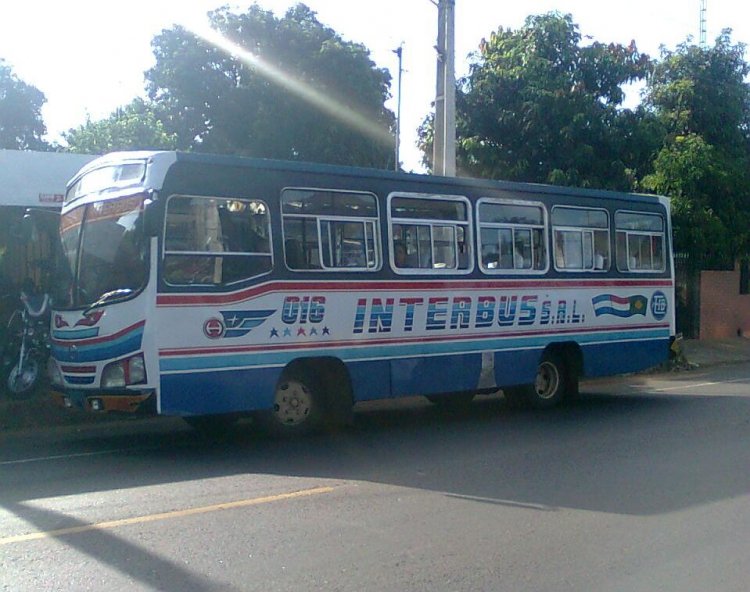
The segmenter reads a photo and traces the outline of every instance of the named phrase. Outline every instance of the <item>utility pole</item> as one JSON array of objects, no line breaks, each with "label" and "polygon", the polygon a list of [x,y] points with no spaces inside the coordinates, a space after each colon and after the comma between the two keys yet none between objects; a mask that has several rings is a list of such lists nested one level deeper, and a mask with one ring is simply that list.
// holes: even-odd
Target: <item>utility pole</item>
[{"label": "utility pole", "polygon": [[699,19],[699,43],[701,48],[705,48],[707,42],[706,37],[707,31],[706,22],[707,4],[707,0],[700,0]]},{"label": "utility pole", "polygon": [[455,51],[455,0],[429,0],[438,7],[437,67],[433,153],[433,172],[438,175],[455,176],[455,63],[454,59]]},{"label": "utility pole", "polygon": [[392,51],[398,56],[398,76],[397,89],[398,95],[397,104],[396,127],[395,150],[395,158],[394,171],[400,171],[400,146],[401,124],[402,83],[402,76],[403,70],[402,65],[403,43],[397,49]]}]

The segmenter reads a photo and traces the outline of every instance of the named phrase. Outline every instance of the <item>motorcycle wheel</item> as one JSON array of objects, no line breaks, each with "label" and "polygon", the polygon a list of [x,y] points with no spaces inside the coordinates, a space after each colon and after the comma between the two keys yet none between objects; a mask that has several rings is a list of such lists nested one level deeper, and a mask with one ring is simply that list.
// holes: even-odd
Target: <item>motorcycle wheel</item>
[{"label": "motorcycle wheel", "polygon": [[17,363],[11,370],[7,380],[7,386],[9,395],[14,398],[22,398],[31,394],[39,379],[41,368],[37,359],[30,357],[22,367]]}]

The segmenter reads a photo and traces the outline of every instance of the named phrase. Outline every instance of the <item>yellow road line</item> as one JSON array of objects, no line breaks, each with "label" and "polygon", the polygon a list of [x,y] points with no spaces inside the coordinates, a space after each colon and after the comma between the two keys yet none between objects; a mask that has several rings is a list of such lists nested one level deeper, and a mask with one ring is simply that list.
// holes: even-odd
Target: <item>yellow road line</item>
[{"label": "yellow road line", "polygon": [[179,510],[91,524],[48,531],[37,532],[21,535],[0,538],[0,546],[16,543],[55,537],[91,531],[110,529],[136,524],[165,520],[251,506],[329,493],[334,491],[334,487],[319,487],[310,489],[275,495],[223,503],[207,506]]}]

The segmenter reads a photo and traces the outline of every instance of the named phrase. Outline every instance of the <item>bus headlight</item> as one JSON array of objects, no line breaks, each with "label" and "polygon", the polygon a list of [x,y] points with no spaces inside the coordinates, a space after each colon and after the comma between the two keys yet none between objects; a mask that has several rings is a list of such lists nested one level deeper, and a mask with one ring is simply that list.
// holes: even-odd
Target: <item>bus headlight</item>
[{"label": "bus headlight", "polygon": [[140,384],[146,382],[146,372],[144,359],[142,355],[137,355],[128,360],[126,379],[126,384]]},{"label": "bus headlight", "polygon": [[142,353],[138,355],[111,363],[106,366],[102,372],[101,385],[102,388],[121,388],[126,386],[145,383],[146,378],[145,362]]}]

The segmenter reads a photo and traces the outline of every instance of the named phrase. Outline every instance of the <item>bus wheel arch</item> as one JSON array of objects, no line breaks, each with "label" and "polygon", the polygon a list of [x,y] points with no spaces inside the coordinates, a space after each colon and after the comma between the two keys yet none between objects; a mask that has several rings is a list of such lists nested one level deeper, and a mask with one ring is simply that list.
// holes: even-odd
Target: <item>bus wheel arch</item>
[{"label": "bus wheel arch", "polygon": [[540,409],[551,408],[578,395],[578,386],[583,366],[583,355],[580,347],[576,342],[553,343],[547,346],[540,356],[533,384],[517,387],[506,389],[505,394],[509,402],[514,405],[525,405]]},{"label": "bus wheel arch", "polygon": [[321,428],[346,422],[350,419],[352,406],[351,381],[343,363],[337,358],[298,358],[289,363],[282,372],[275,388],[272,408],[258,413],[256,418],[266,430],[279,435],[301,435],[320,430]]},{"label": "bus wheel arch", "polygon": [[583,373],[583,352],[579,344],[573,341],[551,344],[546,350],[552,351],[561,358],[564,368],[564,372],[563,376],[565,391],[565,398],[569,400],[578,397],[579,393],[579,380]]}]

